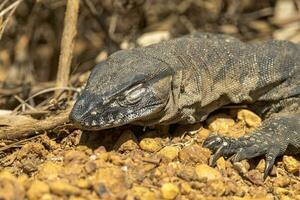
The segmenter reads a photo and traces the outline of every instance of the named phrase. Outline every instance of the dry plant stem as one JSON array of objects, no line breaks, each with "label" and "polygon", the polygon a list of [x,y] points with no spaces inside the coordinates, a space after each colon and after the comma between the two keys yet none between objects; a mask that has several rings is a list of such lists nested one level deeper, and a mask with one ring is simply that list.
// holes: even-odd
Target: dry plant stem
[{"label": "dry plant stem", "polygon": [[2,10],[4,6],[8,3],[9,0],[5,0],[1,2],[3,3],[0,4],[0,10]]},{"label": "dry plant stem", "polygon": [[32,137],[17,141],[17,142],[12,143],[0,148],[0,154],[2,150],[3,151],[4,151],[8,149],[20,146],[23,144],[24,144],[29,141],[33,140],[39,137],[41,137],[41,135],[37,135],[37,136]]},{"label": "dry plant stem", "polygon": [[4,15],[10,11],[15,9],[22,1],[23,0],[19,0],[15,2],[6,8],[1,11],[0,13],[0,17],[4,16]]},{"label": "dry plant stem", "polygon": [[[67,86],[69,79],[70,70],[74,44],[74,40],[76,33],[77,22],[78,18],[79,4],[80,0],[68,0],[67,5],[64,22],[64,28],[61,43],[61,51],[59,59],[59,63],[57,77],[56,87],[58,87],[58,88]],[[56,91],[55,93],[55,97],[57,97],[61,91]]]},{"label": "dry plant stem", "polygon": [[68,120],[69,113],[71,109],[70,108],[56,115],[54,115],[50,117],[45,120],[37,120],[34,124],[31,120],[23,123],[16,126],[0,127],[0,140],[3,139],[9,140],[25,138],[43,133],[44,131],[52,129],[69,121]]},{"label": "dry plant stem", "polygon": [[29,105],[25,102],[27,102],[32,99],[40,95],[50,92],[55,91],[59,91],[57,90],[62,91],[62,90],[65,91],[65,90],[77,92],[79,91],[75,88],[69,87],[62,87],[60,88],[48,88],[40,91],[27,98],[27,99],[22,102],[21,103],[20,105],[16,107],[13,111],[18,111],[21,106],[25,104],[23,103],[26,103],[26,105]]},{"label": "dry plant stem", "polygon": [[88,9],[91,14],[95,19],[98,23],[98,24],[103,32],[105,36],[105,38],[108,38],[105,41],[107,45],[107,46],[111,46],[111,52],[108,53],[110,53],[115,52],[113,51],[119,50],[119,46],[117,42],[113,40],[113,39],[109,33],[108,29],[110,28],[106,25],[104,20],[97,10],[93,4],[94,3],[89,0],[84,0],[83,2],[84,4]]},{"label": "dry plant stem", "polygon": [[23,0],[19,0],[15,2],[6,8],[2,10],[3,6],[8,2],[6,1],[4,1],[0,6],[1,7],[0,12],[1,10],[0,14],[0,18],[2,19],[4,15],[8,12],[9,12],[9,13],[5,20],[2,21],[4,22],[0,22],[0,41],[1,39],[3,34],[6,26],[8,23],[11,17],[15,11],[18,6]]}]

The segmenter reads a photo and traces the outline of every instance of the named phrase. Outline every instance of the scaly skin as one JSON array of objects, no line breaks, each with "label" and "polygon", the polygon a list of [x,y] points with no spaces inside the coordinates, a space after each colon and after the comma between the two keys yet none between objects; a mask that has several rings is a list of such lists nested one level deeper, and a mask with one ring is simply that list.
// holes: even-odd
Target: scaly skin
[{"label": "scaly skin", "polygon": [[276,157],[285,153],[299,153],[300,141],[300,46],[286,41],[269,41],[261,43],[247,44],[229,36],[204,33],[197,33],[146,47],[116,52],[105,61],[94,68],[87,83],[86,87],[75,104],[70,116],[71,121],[83,129],[97,130],[119,126],[126,124],[136,124],[146,126],[156,124],[191,123],[202,122],[213,111],[229,104],[246,104],[266,119],[258,130],[249,135],[236,139],[215,135],[211,136],[204,142],[204,146],[209,148],[215,152],[212,161],[213,166],[219,157],[235,154],[234,161],[255,157],[261,155],[266,155],[266,161],[265,177],[274,163]]}]

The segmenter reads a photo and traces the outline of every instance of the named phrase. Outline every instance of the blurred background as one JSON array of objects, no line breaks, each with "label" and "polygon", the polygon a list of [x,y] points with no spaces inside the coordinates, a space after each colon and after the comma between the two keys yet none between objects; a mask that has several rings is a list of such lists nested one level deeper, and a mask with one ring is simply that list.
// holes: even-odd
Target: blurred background
[{"label": "blurred background", "polygon": [[[86,75],[82,79],[79,75],[89,70],[97,63],[104,59],[113,52],[120,49],[125,49],[148,45],[157,42],[193,32],[200,31],[229,34],[239,38],[244,41],[255,41],[269,39],[289,40],[298,43],[300,42],[300,0],[159,0],[81,0],[80,7],[74,53],[72,63],[71,76],[76,78],[71,78],[70,86],[75,87],[82,85],[86,79]],[[0,6],[0,108],[12,109],[19,103],[11,96],[16,95],[23,99],[43,89],[51,87],[55,84],[60,48],[66,4],[66,0],[2,0]]]}]

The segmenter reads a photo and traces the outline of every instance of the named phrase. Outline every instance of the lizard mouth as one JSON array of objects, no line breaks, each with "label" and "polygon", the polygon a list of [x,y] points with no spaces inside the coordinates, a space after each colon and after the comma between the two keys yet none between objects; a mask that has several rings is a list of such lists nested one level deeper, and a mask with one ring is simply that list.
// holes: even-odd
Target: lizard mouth
[{"label": "lizard mouth", "polygon": [[118,112],[107,112],[100,115],[90,116],[86,117],[80,121],[76,121],[72,120],[73,124],[77,127],[86,130],[100,130],[112,128],[121,126],[127,124],[133,123],[142,119],[148,121],[145,119],[151,118],[151,116],[155,115],[160,112],[163,108],[162,104],[154,104],[143,108],[139,108],[138,111],[131,109],[125,110],[125,109]]}]

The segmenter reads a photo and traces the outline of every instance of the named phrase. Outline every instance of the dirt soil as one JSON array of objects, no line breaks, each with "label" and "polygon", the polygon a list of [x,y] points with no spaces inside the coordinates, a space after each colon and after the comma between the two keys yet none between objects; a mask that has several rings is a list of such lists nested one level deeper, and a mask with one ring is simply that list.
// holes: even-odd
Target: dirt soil
[{"label": "dirt soil", "polygon": [[21,148],[1,159],[1,164],[4,168],[0,174],[0,199],[23,199],[26,195],[27,199],[236,199],[284,199],[300,199],[299,162],[291,156],[285,156],[279,159],[268,178],[263,181],[264,159],[262,158],[233,164],[223,158],[219,159],[215,168],[208,165],[211,152],[201,146],[204,139],[213,131],[236,137],[252,130],[260,124],[260,118],[248,110],[229,110],[227,114],[221,113],[210,117],[204,127],[200,124],[188,126],[166,127],[154,127],[143,130],[139,127],[126,127],[94,133],[75,130],[66,136],[59,137],[48,134],[44,134],[32,141],[24,143]]},{"label": "dirt soil", "polygon": [[[192,125],[180,125],[147,127],[127,126],[95,132],[78,130],[67,121],[67,114],[59,115],[70,108],[77,96],[77,92],[86,82],[91,67],[103,60],[111,53],[117,50],[143,46],[196,31],[205,31],[229,34],[249,42],[265,39],[283,39],[300,43],[300,2],[296,0],[260,1],[187,0],[178,1],[168,0],[102,0],[81,0],[78,24],[78,31],[75,44],[69,88],[57,98],[53,96],[64,16],[65,0],[25,1],[19,0],[20,4],[12,4],[16,1],[6,0],[7,4],[0,2],[0,163],[0,200],[45,200],[68,199],[78,200],[91,199],[125,199],[129,200],[176,199],[231,199],[235,200],[292,199],[300,199],[299,158],[295,156],[285,156],[278,158],[269,176],[264,181],[263,174],[265,163],[263,157],[247,160],[233,164],[229,158],[220,158],[214,168],[208,164],[212,153],[207,149],[202,147],[202,143],[209,134],[217,133],[237,138],[254,130],[261,124],[262,119],[251,111],[244,108],[227,108],[212,114],[205,122]],[[10,6],[12,12],[5,15],[1,12]],[[9,18],[9,24],[1,23]]]}]

